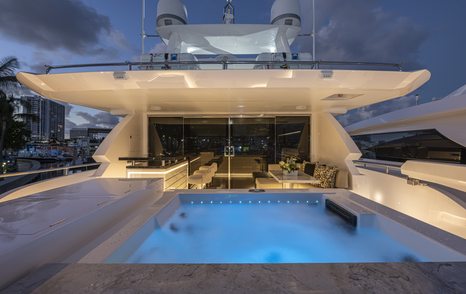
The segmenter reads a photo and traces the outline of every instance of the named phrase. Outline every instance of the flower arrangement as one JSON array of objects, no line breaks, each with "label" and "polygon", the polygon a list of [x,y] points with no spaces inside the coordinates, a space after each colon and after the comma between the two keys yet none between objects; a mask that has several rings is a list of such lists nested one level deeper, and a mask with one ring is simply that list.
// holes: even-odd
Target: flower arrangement
[{"label": "flower arrangement", "polygon": [[280,161],[279,164],[280,168],[284,171],[282,172],[290,174],[296,173],[299,169],[299,164],[296,163],[297,158],[290,157],[292,158],[288,158],[284,161]]}]

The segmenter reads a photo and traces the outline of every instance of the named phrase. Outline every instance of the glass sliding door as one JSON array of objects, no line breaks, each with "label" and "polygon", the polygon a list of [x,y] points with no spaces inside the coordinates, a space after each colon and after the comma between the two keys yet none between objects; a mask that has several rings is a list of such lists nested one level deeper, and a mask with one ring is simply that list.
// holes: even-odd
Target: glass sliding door
[{"label": "glass sliding door", "polygon": [[284,158],[292,156],[304,160],[309,160],[310,154],[310,117],[265,117],[243,118],[239,117],[185,118],[151,117],[149,121],[149,152],[151,156],[169,156],[182,155],[186,156],[195,155],[200,157],[198,164],[205,165],[215,162],[219,165],[211,187],[223,189],[249,189],[254,187],[253,173],[267,172],[269,164],[276,163]]},{"label": "glass sliding door", "polygon": [[254,182],[252,174],[255,172],[266,172],[268,163],[274,163],[275,159],[275,118],[230,118],[230,150],[233,152],[229,158],[230,165],[230,188],[237,189],[245,189],[254,188]]},{"label": "glass sliding door", "polygon": [[217,188],[228,189],[228,171],[229,173],[228,161],[224,154],[228,146],[228,142],[229,130],[228,125],[229,123],[228,118],[184,118],[184,149],[187,154],[198,154],[200,157],[200,165],[205,165],[215,161],[218,165],[218,170],[216,176],[213,181],[212,187]]}]

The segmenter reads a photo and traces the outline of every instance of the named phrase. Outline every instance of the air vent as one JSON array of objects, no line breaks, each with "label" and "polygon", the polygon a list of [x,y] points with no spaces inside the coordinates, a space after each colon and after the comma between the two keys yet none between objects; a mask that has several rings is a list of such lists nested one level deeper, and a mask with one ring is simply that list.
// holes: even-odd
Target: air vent
[{"label": "air vent", "polygon": [[326,199],[325,204],[326,208],[336,214],[340,217],[345,221],[355,227],[357,226],[358,221],[357,216],[352,213],[343,207],[341,206],[329,199]]},{"label": "air vent", "polygon": [[329,79],[333,78],[333,74],[334,74],[332,70],[322,70],[321,73],[321,77],[324,79]]},{"label": "air vent", "polygon": [[115,80],[125,80],[127,79],[127,75],[126,72],[122,71],[118,71],[113,73],[113,76]]},{"label": "air vent", "polygon": [[323,99],[324,100],[347,100],[352,99],[363,95],[361,94],[335,94],[330,96],[329,96]]}]

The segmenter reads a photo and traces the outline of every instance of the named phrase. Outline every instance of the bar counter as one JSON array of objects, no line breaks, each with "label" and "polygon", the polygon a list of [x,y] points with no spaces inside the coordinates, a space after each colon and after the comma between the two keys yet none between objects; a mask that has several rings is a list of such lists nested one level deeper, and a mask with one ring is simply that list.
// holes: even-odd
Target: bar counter
[{"label": "bar counter", "polygon": [[160,165],[162,160],[151,160],[150,158],[136,157],[122,157],[120,160],[131,162],[131,165],[127,166],[126,171],[127,178],[159,178],[164,180],[164,190],[183,189],[188,189],[188,179],[190,164],[198,160],[200,157],[193,158],[192,160],[188,157],[178,160],[164,161],[164,166]]}]

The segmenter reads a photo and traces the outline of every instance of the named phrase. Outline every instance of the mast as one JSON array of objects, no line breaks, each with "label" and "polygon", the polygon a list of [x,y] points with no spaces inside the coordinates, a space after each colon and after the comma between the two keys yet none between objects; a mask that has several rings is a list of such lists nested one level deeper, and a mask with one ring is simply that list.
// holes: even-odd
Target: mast
[{"label": "mast", "polygon": [[223,19],[225,24],[234,24],[235,22],[234,7],[232,3],[232,0],[227,0],[227,3],[224,8],[224,12]]},{"label": "mast", "polygon": [[141,7],[142,5],[141,22],[141,60],[142,62],[142,58],[145,52],[145,40],[146,36],[145,29],[145,23],[146,11],[145,13],[146,7],[145,0],[142,0]]},{"label": "mast", "polygon": [[316,21],[315,4],[315,0],[312,0],[312,16],[313,20],[312,25],[312,55],[313,61],[316,61]]}]

